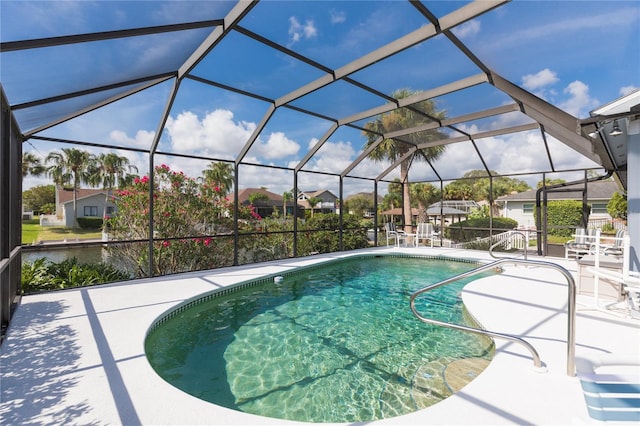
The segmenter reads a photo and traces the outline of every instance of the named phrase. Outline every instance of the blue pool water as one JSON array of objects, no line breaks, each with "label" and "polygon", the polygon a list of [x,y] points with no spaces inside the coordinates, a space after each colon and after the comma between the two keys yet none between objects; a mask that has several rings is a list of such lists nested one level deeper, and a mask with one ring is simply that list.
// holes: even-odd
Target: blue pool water
[{"label": "blue pool water", "polygon": [[[158,374],[171,384],[196,397],[229,408],[263,416],[310,422],[361,422],[397,416],[418,410],[438,402],[453,392],[443,372],[457,360],[490,359],[494,347],[490,339],[422,323],[411,314],[409,303],[411,293],[427,285],[473,268],[474,264],[431,259],[390,256],[377,256],[339,262],[287,276],[281,283],[270,282],[211,299],[184,310],[152,329],[145,342],[147,357]],[[466,282],[462,281],[436,290],[417,301],[416,307],[429,317],[456,323],[467,323],[458,294]]]}]

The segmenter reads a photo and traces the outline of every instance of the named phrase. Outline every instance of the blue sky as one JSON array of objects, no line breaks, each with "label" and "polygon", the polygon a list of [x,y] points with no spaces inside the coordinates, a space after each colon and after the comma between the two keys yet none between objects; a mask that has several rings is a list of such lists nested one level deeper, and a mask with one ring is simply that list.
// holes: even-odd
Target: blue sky
[{"label": "blue sky", "polygon": [[[453,31],[483,62],[500,75],[578,118],[586,118],[590,111],[640,87],[640,4],[636,1],[519,1],[515,0],[458,27]],[[335,70],[359,57],[427,24],[406,1],[265,1],[254,7],[240,25]],[[106,83],[117,74],[133,77],[172,68],[186,59],[177,52],[196,46],[207,32],[196,30],[184,33],[43,49],[35,55],[32,51],[3,53],[0,59],[1,80],[11,103],[25,102],[35,96],[52,95],[78,87],[79,82]],[[205,20],[223,17],[233,4],[219,1],[199,2],[1,1],[1,41],[16,40],[175,23],[187,19]],[[268,103],[190,81],[183,81],[158,148],[163,151],[233,159],[266,113]],[[232,33],[194,70],[194,74],[275,99],[323,75],[321,71],[254,42],[240,33]],[[48,136],[147,149],[158,126],[158,119],[170,90],[170,84],[163,84],[45,131]],[[446,38],[439,36],[351,75],[353,79],[389,94],[399,88],[427,90],[473,75],[479,72]],[[278,109],[245,159],[249,162],[293,168],[332,123],[291,110]],[[545,156],[522,154],[542,151],[540,132],[527,132],[512,136],[496,137],[478,141],[478,147],[490,167],[509,174],[548,168]],[[342,81],[292,102],[295,106],[315,109],[340,119],[385,102]],[[305,168],[339,173],[357,157],[366,139],[356,129],[340,128]],[[452,117],[509,103],[510,99],[495,91],[480,87],[436,99],[437,105]],[[292,173],[247,166],[240,185],[246,187],[265,186],[277,194],[291,188]],[[441,161],[440,173],[447,179],[483,165],[467,143],[449,149]],[[567,169],[591,164],[555,141],[549,141],[556,167]],[[337,178],[304,173],[298,182],[301,189],[327,188],[337,193]],[[462,125],[464,131],[481,131],[505,124],[520,124],[523,118],[517,114]],[[197,176],[208,162],[162,156],[156,160]],[[425,1],[425,5],[439,18],[467,2]],[[367,161],[357,169],[365,176],[374,176],[387,166]],[[44,155],[60,146],[35,141],[24,148]],[[121,151],[144,173],[147,168],[147,155]],[[349,182],[347,192],[372,191],[371,184],[356,180]],[[432,179],[434,174],[425,167],[413,173],[412,179]],[[24,188],[44,183],[48,179],[28,177]],[[533,185],[541,176],[530,177]]]}]

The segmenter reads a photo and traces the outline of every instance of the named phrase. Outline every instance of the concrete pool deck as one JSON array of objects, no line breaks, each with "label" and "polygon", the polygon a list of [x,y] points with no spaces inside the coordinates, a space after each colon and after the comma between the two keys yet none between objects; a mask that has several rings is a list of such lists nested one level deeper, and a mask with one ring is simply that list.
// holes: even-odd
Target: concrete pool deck
[{"label": "concrete pool deck", "polygon": [[[63,424],[101,425],[280,425],[297,423],[245,414],[207,403],[178,390],[157,376],[145,358],[144,341],[147,330],[156,318],[173,306],[196,295],[260,276],[273,274],[339,257],[365,253],[397,252],[447,256],[491,261],[487,253],[444,248],[382,248],[346,253],[338,253],[166,277],[147,279],[26,296],[17,309],[0,352],[0,423],[4,425],[40,425]],[[523,346],[496,339],[496,354],[489,367],[459,392],[434,406],[408,415],[372,422],[381,425],[436,424],[466,424],[481,425],[510,424],[562,425],[591,423],[578,378],[567,376],[567,283],[562,274],[550,269],[506,266],[503,274],[477,280],[466,286],[462,294],[467,308],[486,329],[521,336],[536,348],[546,369],[544,373],[534,369],[531,355]],[[640,321],[591,308],[592,298],[579,295],[576,328],[576,356],[585,356],[609,353],[634,355],[640,360]],[[543,258],[561,265],[576,276],[577,262],[555,258]]]}]

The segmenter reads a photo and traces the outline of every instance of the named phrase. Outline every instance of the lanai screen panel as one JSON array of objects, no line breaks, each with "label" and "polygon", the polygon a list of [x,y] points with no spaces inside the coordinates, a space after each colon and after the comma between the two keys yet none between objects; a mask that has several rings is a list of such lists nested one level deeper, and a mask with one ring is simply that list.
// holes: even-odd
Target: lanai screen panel
[{"label": "lanai screen panel", "polygon": [[193,71],[193,75],[202,78],[247,92],[274,100],[323,75],[318,69],[237,31],[232,31],[216,45],[215,49],[204,58]]},{"label": "lanai screen panel", "polygon": [[[426,90],[435,88],[462,79],[481,72],[474,64],[443,35],[440,34],[436,36],[376,63],[352,75],[353,79],[377,89],[388,95],[399,89]],[[411,67],[406,66],[411,63]]]},{"label": "lanai screen panel", "polygon": [[[171,90],[172,82],[166,81],[79,116],[38,133],[42,136],[97,144],[119,148],[131,148],[149,151],[158,125],[158,121]],[[54,111],[60,115],[72,112],[76,105],[76,101],[86,98],[91,102],[94,97],[102,97],[104,94],[96,94],[45,105],[41,108],[53,108],[60,106],[60,110]],[[140,86],[133,84],[132,90]],[[120,91],[115,89],[116,95]]]},{"label": "lanai screen panel", "polygon": [[[243,21],[243,26],[325,66],[335,70],[384,45],[421,27],[425,22],[423,18],[415,13],[415,9],[410,3],[394,1],[358,2],[356,8],[349,8],[348,14],[344,2],[339,1],[287,2],[272,2],[268,1],[257,4]],[[265,15],[271,16],[270,20],[261,19]]]},{"label": "lanai screen panel", "polygon": [[283,167],[295,167],[303,156],[315,142],[320,137],[329,129],[331,122],[294,110],[282,107],[275,110],[273,114],[248,151],[243,161],[248,162],[255,162],[259,161]]}]

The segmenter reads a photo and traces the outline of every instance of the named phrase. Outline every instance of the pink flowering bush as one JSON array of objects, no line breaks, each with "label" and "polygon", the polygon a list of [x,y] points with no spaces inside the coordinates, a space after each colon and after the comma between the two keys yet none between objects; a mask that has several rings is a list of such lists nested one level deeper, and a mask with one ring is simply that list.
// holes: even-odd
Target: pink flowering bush
[{"label": "pink flowering bush", "polygon": [[[153,198],[154,276],[182,272],[216,268],[231,265],[233,261],[233,205],[222,193],[219,187],[212,184],[201,183],[181,172],[174,171],[164,164],[155,168],[153,183],[154,187]],[[149,194],[151,179],[147,176],[135,178],[132,185],[117,192],[114,198],[118,213],[109,219],[110,239],[115,240],[149,240]],[[149,243],[129,243],[109,247],[113,254],[134,269],[137,276],[148,276]],[[240,225],[242,231],[250,232],[259,228],[260,217],[251,206],[240,206]]]}]

